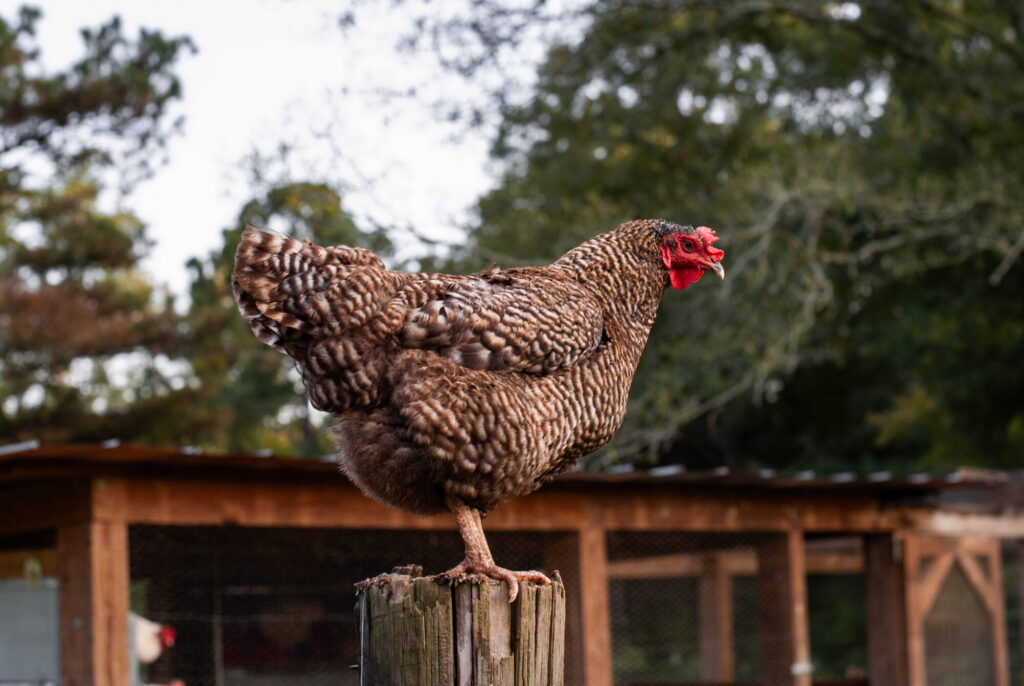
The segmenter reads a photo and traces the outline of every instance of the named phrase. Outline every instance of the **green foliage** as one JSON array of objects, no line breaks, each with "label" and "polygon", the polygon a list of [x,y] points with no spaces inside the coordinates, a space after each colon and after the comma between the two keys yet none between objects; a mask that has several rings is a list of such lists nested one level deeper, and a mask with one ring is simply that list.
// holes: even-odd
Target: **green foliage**
[{"label": "green foliage", "polygon": [[361,233],[342,209],[339,194],[323,183],[280,184],[242,207],[237,224],[224,232],[224,247],[203,258],[193,258],[190,310],[178,316],[168,295],[157,292],[138,266],[148,247],[145,227],[128,212],[108,213],[98,209],[98,198],[116,172],[124,185],[149,172],[149,164],[176,128],[167,108],[182,92],[174,66],[191,41],[142,30],[136,40],[126,39],[116,18],[95,30],[82,30],[85,56],[62,73],[45,74],[33,36],[40,11],[24,7],[12,23],[0,18],[0,124],[0,381],[0,442],[32,438],[64,442],[95,442],[110,438],[166,445],[199,444],[220,451],[270,449],[283,454],[319,455],[331,451],[325,432],[315,431],[300,380],[284,356],[256,341],[239,315],[231,294],[230,276],[235,248],[246,223],[273,228],[326,244],[346,243],[389,253],[391,245],[382,233]]},{"label": "green foliage", "polygon": [[0,20],[0,289],[0,442],[31,438],[69,442],[91,442],[113,437],[154,442],[175,442],[195,432],[205,419],[187,412],[193,393],[175,370],[174,357],[179,338],[178,321],[168,298],[159,296],[137,265],[148,246],[143,225],[127,212],[108,213],[96,207],[105,171],[120,171],[123,183],[145,172],[151,156],[160,150],[173,128],[167,124],[167,107],[181,92],[173,66],[190,41],[143,30],[134,42],[123,36],[117,18],[94,31],[82,31],[86,55],[64,72],[45,74],[33,37],[40,11],[22,7],[15,21]]},{"label": "green foliage", "polygon": [[657,216],[718,229],[728,275],[724,285],[705,280],[682,293],[668,292],[634,384],[626,426],[596,461],[660,459],[702,468],[719,464],[789,468],[940,468],[962,463],[1009,465],[1022,454],[1023,403],[1020,395],[1021,309],[1024,199],[1019,160],[1024,157],[1024,26],[1011,5],[934,3],[892,4],[647,2],[640,4],[599,1],[587,7],[590,21],[580,42],[553,46],[539,73],[535,95],[520,106],[506,106],[493,152],[509,170],[498,187],[482,199],[470,244],[451,264],[471,269],[499,256],[503,264],[547,261],[586,238],[630,218]]},{"label": "green foliage", "polygon": [[[181,84],[173,69],[181,53],[194,47],[187,37],[166,38],[159,32],[142,29],[134,42],[123,35],[118,17],[95,29],[81,30],[86,55],[62,72],[47,75],[41,67],[38,46],[34,43],[35,26],[41,15],[39,8],[21,7],[14,22],[0,17],[0,61],[3,65],[0,84],[0,156],[14,151],[40,153],[60,166],[120,162],[123,173],[130,166],[135,176],[149,172],[152,155],[159,150],[181,122],[168,121],[168,106],[181,95]],[[4,175],[21,171],[6,159],[3,168]]]}]

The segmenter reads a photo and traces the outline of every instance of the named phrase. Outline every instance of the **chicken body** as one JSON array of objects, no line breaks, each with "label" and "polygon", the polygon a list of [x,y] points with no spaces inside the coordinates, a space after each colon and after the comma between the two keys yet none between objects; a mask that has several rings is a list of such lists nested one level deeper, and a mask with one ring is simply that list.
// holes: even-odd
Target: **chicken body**
[{"label": "chicken body", "polygon": [[135,659],[141,664],[146,665],[150,664],[158,659],[166,649],[174,645],[176,633],[172,627],[154,622],[135,613],[129,613],[130,631],[133,638],[133,647]]},{"label": "chicken body", "polygon": [[[339,418],[334,430],[342,470],[368,497],[421,514],[453,510],[467,543],[467,562],[484,537],[472,543],[480,518],[503,500],[530,492],[574,464],[576,459],[606,444],[623,421],[630,384],[666,286],[692,283],[705,270],[720,271],[721,251],[709,246],[716,239],[710,229],[682,227],[659,220],[632,221],[580,245],[549,266],[490,270],[472,276],[391,272],[373,252],[349,247],[324,248],[273,233],[247,228],[237,252],[233,285],[240,310],[259,338],[295,359],[314,406]],[[684,239],[698,261],[675,263],[675,252],[682,260]],[[486,571],[471,563],[464,571]]]}]

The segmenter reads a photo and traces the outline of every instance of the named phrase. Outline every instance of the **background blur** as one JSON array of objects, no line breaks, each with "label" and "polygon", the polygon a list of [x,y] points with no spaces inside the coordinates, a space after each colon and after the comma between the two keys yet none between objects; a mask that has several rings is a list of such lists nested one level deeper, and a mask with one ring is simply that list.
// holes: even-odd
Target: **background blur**
[{"label": "background blur", "polygon": [[714,467],[912,472],[967,465],[1015,468],[1024,454],[1024,229],[1024,8],[1012,1],[816,2],[515,2],[266,2],[152,4],[103,2],[0,6],[0,444],[29,439],[68,443],[105,441],[321,456],[331,450],[286,358],[256,342],[234,309],[228,279],[235,243],[246,222],[322,241],[377,249],[395,268],[456,271],[547,262],[588,237],[634,217],[662,217],[718,230],[729,279],[667,295],[635,382],[625,427],[612,444],[586,461],[591,468],[624,462]]}]

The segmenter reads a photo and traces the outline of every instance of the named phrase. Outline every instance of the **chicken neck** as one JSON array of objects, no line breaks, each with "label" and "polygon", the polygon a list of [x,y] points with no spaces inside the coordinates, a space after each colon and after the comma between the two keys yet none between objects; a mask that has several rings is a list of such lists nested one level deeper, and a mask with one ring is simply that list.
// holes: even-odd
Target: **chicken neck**
[{"label": "chicken neck", "polygon": [[551,580],[539,571],[513,571],[497,566],[494,561],[485,537],[479,510],[468,506],[456,498],[449,496],[447,500],[448,507],[454,515],[464,542],[466,551],[464,560],[455,567],[444,573],[448,578],[455,579],[467,574],[479,574],[508,584],[510,602],[514,602],[518,594],[520,582],[531,582],[550,585]]}]

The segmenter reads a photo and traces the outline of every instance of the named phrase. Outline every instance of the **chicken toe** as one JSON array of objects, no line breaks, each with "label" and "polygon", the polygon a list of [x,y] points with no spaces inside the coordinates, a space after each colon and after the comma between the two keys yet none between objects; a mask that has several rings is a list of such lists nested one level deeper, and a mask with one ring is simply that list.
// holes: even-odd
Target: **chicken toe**
[{"label": "chicken toe", "polygon": [[538,571],[513,571],[498,566],[492,561],[487,565],[472,564],[467,557],[458,565],[442,575],[454,581],[466,575],[476,574],[507,583],[509,591],[509,603],[514,602],[518,596],[520,583],[533,583],[545,585],[552,583],[550,578]]},{"label": "chicken toe", "polygon": [[466,546],[466,556],[461,563],[444,574],[448,579],[455,579],[466,574],[478,574],[507,583],[509,588],[509,601],[514,602],[518,595],[519,583],[530,582],[546,585],[551,583],[550,579],[539,571],[513,571],[497,566],[494,561],[485,538],[479,511],[466,505],[456,498],[448,497],[448,505],[455,516],[461,534]]}]

